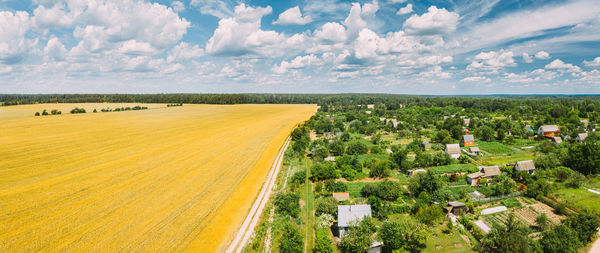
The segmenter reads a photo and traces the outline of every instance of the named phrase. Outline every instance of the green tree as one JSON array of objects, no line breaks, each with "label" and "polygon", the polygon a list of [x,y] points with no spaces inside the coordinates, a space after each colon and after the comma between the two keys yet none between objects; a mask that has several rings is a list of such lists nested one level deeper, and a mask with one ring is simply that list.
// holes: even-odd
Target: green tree
[{"label": "green tree", "polygon": [[369,176],[375,178],[385,178],[389,176],[391,172],[391,166],[389,160],[376,160],[369,168]]},{"label": "green tree", "polygon": [[430,226],[440,221],[443,217],[443,213],[442,208],[441,208],[437,205],[429,205],[425,207],[420,209],[415,215],[416,219],[425,224]]},{"label": "green tree", "polygon": [[516,219],[514,214],[510,213],[503,226],[497,224],[493,226],[489,233],[482,238],[479,250],[483,252],[513,252],[517,253],[526,252],[535,252],[534,242],[527,236],[530,232],[529,228],[523,225]]},{"label": "green tree", "polygon": [[583,143],[575,143],[569,146],[568,156],[566,161],[566,165],[572,169],[586,175],[595,174],[600,173],[600,142],[585,139],[587,140]]},{"label": "green tree", "polygon": [[578,252],[578,248],[582,245],[578,238],[577,233],[567,226],[563,225],[560,225],[555,227],[551,230],[546,231],[542,233],[542,238],[540,241],[544,253],[574,253]]},{"label": "green tree", "polygon": [[292,217],[297,217],[300,212],[299,196],[294,193],[277,193],[274,203],[276,207],[275,212],[279,214],[284,216],[288,215]]},{"label": "green tree", "polygon": [[365,252],[369,249],[375,238],[374,234],[377,230],[377,228],[373,221],[371,217],[365,217],[355,226],[350,226],[347,235],[343,236],[339,246],[342,252],[361,252]]},{"label": "green tree", "polygon": [[318,146],[313,152],[312,155],[313,159],[319,160],[323,160],[324,158],[329,156],[329,150],[326,148],[322,146]]},{"label": "green tree", "polygon": [[548,229],[549,225],[550,225],[550,221],[546,214],[545,213],[541,213],[536,217],[535,221],[538,227],[543,231],[547,229]]},{"label": "green tree", "polygon": [[377,190],[376,188],[377,196],[380,198],[384,200],[390,201],[394,201],[398,199],[405,191],[401,184],[395,181],[385,180],[384,181],[378,184],[377,185]]},{"label": "green tree", "polygon": [[40,116],[40,114],[41,113],[37,112],[36,111],[35,116]]},{"label": "green tree", "polygon": [[441,188],[442,185],[439,179],[435,176],[431,170],[429,170],[425,173],[419,173],[410,178],[408,187],[413,196],[419,196],[422,192],[426,192],[431,195]]},{"label": "green tree", "polygon": [[367,153],[368,150],[367,145],[360,141],[354,141],[350,143],[349,142],[347,149],[347,154],[352,155],[356,155],[363,154]]},{"label": "green tree", "polygon": [[279,238],[279,251],[283,253],[302,253],[304,249],[303,242],[303,237],[298,227],[294,224],[290,222],[286,222],[282,227],[280,232],[281,236]]},{"label": "green tree", "polygon": [[338,203],[333,197],[329,196],[328,197],[320,198],[316,200],[316,205],[315,212],[316,216],[319,216],[323,214],[329,214],[335,217],[337,217],[337,207]]},{"label": "green tree", "polygon": [[403,249],[410,252],[419,252],[426,248],[426,242],[429,232],[425,226],[415,221],[409,217],[399,217],[399,218],[386,221],[381,225],[378,233],[384,245],[384,252],[394,252]]},{"label": "green tree", "polygon": [[600,226],[600,222],[598,217],[594,214],[584,213],[575,214],[569,216],[562,222],[576,232],[580,242],[584,242],[585,243],[590,242],[592,238],[597,232],[598,227]]},{"label": "green tree", "polygon": [[332,240],[331,240],[329,235],[329,231],[324,229],[320,229],[316,231],[315,241],[315,245],[313,249],[311,250],[315,253],[333,253],[334,249],[332,245]]},{"label": "green tree", "polygon": [[494,131],[491,127],[487,126],[486,126],[479,128],[477,132],[476,130],[477,135],[481,140],[486,141],[492,141],[494,137],[493,135]]},{"label": "green tree", "polygon": [[336,173],[333,164],[329,163],[315,163],[311,168],[311,177],[310,177],[312,181],[318,181],[328,179],[332,179],[336,178]]}]

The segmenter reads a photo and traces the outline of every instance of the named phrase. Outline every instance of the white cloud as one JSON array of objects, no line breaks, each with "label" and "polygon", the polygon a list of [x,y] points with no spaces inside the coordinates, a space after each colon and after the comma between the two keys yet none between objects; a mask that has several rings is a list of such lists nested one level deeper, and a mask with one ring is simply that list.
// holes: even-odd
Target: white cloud
[{"label": "white cloud", "polygon": [[550,57],[549,53],[548,53],[544,51],[540,51],[535,54],[535,57],[538,59],[546,60],[551,58]]},{"label": "white cloud", "polygon": [[593,67],[595,68],[600,67],[600,57],[596,57],[594,60],[590,61],[583,60],[583,64],[588,67]]},{"label": "white cloud", "polygon": [[295,7],[289,9],[280,14],[277,20],[273,22],[273,24],[284,25],[303,25],[312,22],[312,18],[311,17],[306,15],[304,16],[303,17],[299,7],[295,5]]},{"label": "white cloud", "polygon": [[331,43],[342,42],[347,40],[345,28],[340,24],[335,22],[328,22],[323,25],[319,30],[315,31],[315,38],[327,43]]},{"label": "white cloud", "polygon": [[497,52],[496,51],[482,52],[475,56],[475,60],[467,67],[467,70],[474,70],[478,69],[489,70],[497,70],[503,68],[513,66],[517,66],[513,58],[513,51],[507,51],[501,50]]},{"label": "white cloud", "polygon": [[177,12],[180,12],[185,10],[185,4],[180,1],[173,1],[171,4],[172,9]]},{"label": "white cloud", "polygon": [[576,73],[581,72],[581,68],[572,64],[568,64],[559,59],[555,59],[555,60],[545,66],[545,69],[555,69],[561,72],[563,72]]},{"label": "white cloud", "polygon": [[224,1],[216,0],[191,0],[190,5],[194,7],[198,7],[201,13],[207,15],[211,15],[217,17],[221,19],[227,18],[233,16],[234,13],[229,9],[227,5]]},{"label": "white cloud", "polygon": [[461,80],[461,82],[475,82],[484,83],[491,82],[491,79],[487,77],[481,76],[473,76],[469,77],[466,77]]},{"label": "white cloud", "polygon": [[0,11],[0,63],[11,64],[17,63],[19,62],[28,55],[30,49],[37,44],[37,40],[29,40],[25,38],[25,36],[30,27],[30,19],[28,13],[19,11],[14,13],[5,11]]},{"label": "white cloud", "polygon": [[139,42],[135,40],[129,40],[124,42],[123,42],[117,50],[119,52],[123,54],[132,55],[150,55],[155,54],[159,51],[154,48],[153,48],[151,44],[147,42]]},{"label": "white cloud", "polygon": [[532,57],[528,54],[527,53],[523,53],[522,56],[524,62],[528,63],[532,63],[533,61]]},{"label": "white cloud", "polygon": [[[600,14],[600,8],[596,8],[597,2],[593,0],[577,0],[573,1],[568,1],[562,4],[550,4],[544,7],[533,10],[526,9],[521,11],[511,12],[505,15],[487,22],[483,22],[472,27],[456,35],[458,36],[461,46],[457,52],[467,52],[513,40],[540,35],[551,29],[571,26],[588,22],[596,19]],[[566,37],[573,37],[571,33]]]},{"label": "white cloud", "polygon": [[43,52],[44,52],[44,62],[59,61],[61,61],[65,59],[65,55],[67,51],[63,44],[56,38],[51,38],[48,42]]},{"label": "white cloud", "polygon": [[399,3],[404,3],[408,0],[390,0],[390,3],[394,3],[392,4]]},{"label": "white cloud", "polygon": [[72,27],[76,19],[83,11],[78,8],[74,8],[71,12],[62,4],[57,3],[52,6],[48,8],[43,5],[39,5],[33,12],[33,22],[36,27],[42,29],[51,28]]},{"label": "white cloud", "polygon": [[282,61],[280,65],[274,65],[272,69],[273,72],[278,74],[282,74],[286,73],[289,69],[295,69],[304,68],[309,66],[322,65],[323,61],[316,56],[312,54],[308,55],[302,56],[298,56],[289,62],[287,61]]},{"label": "white cloud", "polygon": [[170,63],[174,61],[181,60],[187,60],[200,57],[204,55],[204,50],[197,45],[193,45],[193,46],[185,42],[181,42],[181,43],[174,47],[170,52],[167,58],[167,62]]},{"label": "white cloud", "polygon": [[447,34],[455,31],[458,23],[459,15],[456,13],[447,11],[445,8],[438,9],[435,5],[428,8],[428,12],[420,16],[415,14],[406,20],[403,26],[407,33],[412,34],[426,35],[443,34]]},{"label": "white cloud", "polygon": [[396,15],[403,15],[408,14],[413,12],[413,6],[412,4],[408,4],[404,7],[399,9],[396,13]]}]

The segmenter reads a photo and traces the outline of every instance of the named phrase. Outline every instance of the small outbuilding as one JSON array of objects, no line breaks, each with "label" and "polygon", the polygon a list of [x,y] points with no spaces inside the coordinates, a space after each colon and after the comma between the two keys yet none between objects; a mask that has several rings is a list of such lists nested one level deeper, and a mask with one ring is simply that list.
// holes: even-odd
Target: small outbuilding
[{"label": "small outbuilding", "polygon": [[552,138],[552,141],[557,144],[563,143],[562,142],[562,138],[557,136],[556,136]]},{"label": "small outbuilding", "polygon": [[524,161],[521,161],[517,162],[513,169],[517,172],[519,172],[524,171],[530,174],[534,174],[535,168],[535,166],[533,160],[528,160]]},{"label": "small outbuilding", "polygon": [[581,143],[582,142],[588,137],[588,134],[586,133],[581,133],[576,137],[576,141]]},{"label": "small outbuilding", "polygon": [[478,157],[481,153],[480,149],[478,148],[480,147],[471,147],[470,150],[471,153],[477,155]]},{"label": "small outbuilding", "polygon": [[458,159],[459,158],[461,153],[460,146],[459,144],[446,144],[445,152],[450,155],[450,157],[454,159]]},{"label": "small outbuilding", "polygon": [[422,145],[421,147],[423,151],[429,151],[431,148],[431,144],[427,141],[422,141]]},{"label": "small outbuilding", "polygon": [[455,216],[459,216],[467,212],[467,209],[465,203],[457,201],[449,201],[447,206],[446,209],[448,212],[448,214],[454,214]]},{"label": "small outbuilding", "polygon": [[327,156],[329,157],[325,157],[324,160],[325,161],[331,162],[335,162],[336,161],[335,157],[331,156]]},{"label": "small outbuilding", "polygon": [[333,192],[332,195],[333,198],[339,202],[346,201],[346,200],[350,200],[349,193],[347,192]]}]

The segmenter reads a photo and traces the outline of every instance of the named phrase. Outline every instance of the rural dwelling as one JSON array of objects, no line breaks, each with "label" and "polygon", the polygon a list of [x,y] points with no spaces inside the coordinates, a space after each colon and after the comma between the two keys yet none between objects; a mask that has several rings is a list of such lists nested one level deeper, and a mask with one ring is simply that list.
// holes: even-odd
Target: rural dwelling
[{"label": "rural dwelling", "polygon": [[514,170],[518,172],[524,171],[529,173],[530,174],[534,174],[535,168],[535,166],[533,160],[528,160],[524,161],[518,161],[514,167]]},{"label": "rural dwelling", "polygon": [[383,243],[378,241],[374,241],[371,245],[369,249],[368,248],[367,253],[381,253],[382,251],[382,249]]},{"label": "rural dwelling", "polygon": [[534,133],[534,130],[531,125],[527,124],[528,125],[525,125],[524,129],[527,133],[528,132]]},{"label": "rural dwelling", "polygon": [[365,111],[365,113],[370,115],[372,113],[369,109],[368,111]]},{"label": "rural dwelling", "polygon": [[446,144],[445,152],[450,155],[450,157],[454,159],[458,159],[459,158],[461,153],[460,146],[459,144]]},{"label": "rural dwelling", "polygon": [[326,158],[325,156],[324,161],[332,162],[335,162],[335,157],[331,156],[327,157]]},{"label": "rural dwelling", "polygon": [[414,170],[410,170],[409,173],[410,176],[413,176],[419,173],[424,173],[428,172],[424,169],[416,169]]},{"label": "rural dwelling", "polygon": [[466,126],[469,126],[470,124],[470,119],[469,118],[465,118],[463,119]]},{"label": "rural dwelling", "polygon": [[467,209],[465,203],[457,201],[449,201],[447,206],[446,209],[448,212],[448,214],[454,214],[455,216],[459,216],[462,214],[466,213]]},{"label": "rural dwelling", "polygon": [[355,225],[359,222],[365,217],[372,217],[371,209],[370,205],[338,205],[338,217],[337,217],[339,233],[340,238],[343,238],[348,232],[349,227]]},{"label": "rural dwelling", "polygon": [[552,138],[552,141],[557,144],[563,143],[562,142],[562,138],[557,136],[556,136]]},{"label": "rural dwelling", "polygon": [[478,156],[481,154],[480,151],[479,147],[471,147],[470,150],[471,153]]},{"label": "rural dwelling", "polygon": [[425,151],[429,151],[431,148],[431,144],[427,141],[423,141],[422,144],[422,150]]},{"label": "rural dwelling", "polygon": [[552,138],[560,133],[559,127],[556,125],[542,125],[544,126],[540,126],[538,130],[538,135],[540,136],[544,136],[548,138]]},{"label": "rural dwelling", "polygon": [[464,147],[474,146],[472,145],[474,145],[474,136],[472,135],[463,135],[462,142]]},{"label": "rural dwelling", "polygon": [[374,104],[371,104],[367,105],[367,108],[372,109],[374,109]]},{"label": "rural dwelling", "polygon": [[472,186],[478,185],[481,179],[485,179],[489,182],[493,180],[493,178],[500,175],[501,173],[500,168],[497,166],[482,166],[478,167],[481,171],[467,175],[467,179],[468,183]]},{"label": "rural dwelling", "polygon": [[583,119],[579,121],[583,124],[583,125],[585,129],[587,129],[589,125],[589,121],[587,119]]},{"label": "rural dwelling", "polygon": [[576,141],[581,143],[582,142],[588,137],[588,134],[586,133],[581,133],[576,137]]},{"label": "rural dwelling", "polygon": [[332,194],[333,198],[339,202],[346,201],[346,200],[350,200],[349,193],[347,192],[333,192]]}]

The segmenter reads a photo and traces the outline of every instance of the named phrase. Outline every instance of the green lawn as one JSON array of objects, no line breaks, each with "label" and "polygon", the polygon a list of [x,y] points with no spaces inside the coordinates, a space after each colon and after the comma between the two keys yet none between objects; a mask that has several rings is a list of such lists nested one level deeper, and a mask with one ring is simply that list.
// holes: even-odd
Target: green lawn
[{"label": "green lawn", "polygon": [[600,195],[590,192],[583,188],[576,189],[568,188],[564,188],[557,191],[556,194],[561,200],[569,205],[572,205],[579,208],[583,208],[593,212],[594,213],[600,213]]},{"label": "green lawn", "polygon": [[450,252],[455,253],[470,252],[474,252],[462,238],[456,228],[451,234],[446,234],[441,231],[443,226],[438,226],[434,228],[434,232],[432,236],[428,239],[426,244],[427,246],[423,252]]},{"label": "green lawn", "polygon": [[470,173],[477,172],[478,170],[477,166],[472,164],[454,164],[450,165],[433,167],[430,169],[434,174],[455,173],[462,172],[466,172]]},{"label": "green lawn", "polygon": [[360,192],[363,186],[367,185],[368,184],[374,184],[374,182],[346,182],[348,183],[344,183],[347,185],[349,194],[351,198],[359,197],[361,196]]},{"label": "green lawn", "polygon": [[477,144],[480,148],[481,149],[492,154],[505,154],[515,152],[511,147],[502,143],[496,142],[495,142],[478,141]]}]

